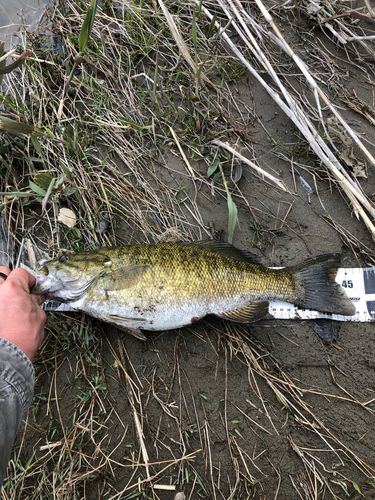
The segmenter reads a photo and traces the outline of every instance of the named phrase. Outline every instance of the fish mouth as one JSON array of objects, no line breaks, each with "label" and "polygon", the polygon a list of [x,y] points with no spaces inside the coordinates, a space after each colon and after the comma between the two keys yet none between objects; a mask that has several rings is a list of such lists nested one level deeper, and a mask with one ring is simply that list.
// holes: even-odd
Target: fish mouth
[{"label": "fish mouth", "polygon": [[58,290],[62,288],[62,284],[60,281],[56,282],[52,277],[48,275],[46,276],[37,276],[35,284],[31,289],[31,293],[38,295],[47,295]]},{"label": "fish mouth", "polygon": [[37,281],[33,288],[31,289],[31,293],[38,295],[45,295],[48,300],[54,300],[60,302],[70,302],[78,300],[85,292],[86,290],[85,288],[81,287],[77,289],[71,289],[63,287],[62,283],[57,283],[52,289],[49,285],[49,281],[45,280],[41,280],[41,282]]},{"label": "fish mouth", "polygon": [[61,302],[73,302],[78,300],[84,296],[92,287],[95,283],[105,272],[105,269],[102,273],[86,281],[82,285],[80,277],[64,282],[49,273],[47,276],[37,276],[35,285],[31,290],[32,293],[38,295],[46,295],[47,299],[54,300]]},{"label": "fish mouth", "polygon": [[38,295],[45,295],[49,299],[59,299],[59,301],[63,301],[68,300],[72,295],[76,296],[78,290],[79,294],[83,287],[72,287],[69,285],[73,285],[79,281],[79,279],[72,280],[67,283],[69,286],[68,288],[59,280],[49,274],[46,276],[37,276],[35,284],[31,289],[31,293]]}]

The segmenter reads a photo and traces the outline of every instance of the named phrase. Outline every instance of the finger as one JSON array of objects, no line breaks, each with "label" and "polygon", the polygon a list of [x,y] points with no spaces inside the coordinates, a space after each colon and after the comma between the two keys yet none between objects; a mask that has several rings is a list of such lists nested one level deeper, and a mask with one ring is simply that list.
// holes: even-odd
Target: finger
[{"label": "finger", "polygon": [[22,268],[18,268],[14,270],[8,275],[8,277],[7,281],[13,280],[16,281],[21,284],[22,288],[29,293],[31,287],[35,284],[36,280],[36,278],[29,273],[29,272]]},{"label": "finger", "polygon": [[45,312],[42,308],[38,308],[38,316],[41,323],[42,330],[44,328],[47,318],[47,316]]},{"label": "finger", "polygon": [[10,273],[11,272],[9,268],[5,266],[0,266],[0,284],[1,284],[7,279],[3,277],[6,276],[8,276]]},{"label": "finger", "polygon": [[44,303],[46,299],[46,295],[41,295],[39,296],[32,294],[31,293],[30,297],[32,300],[40,306]]},{"label": "finger", "polygon": [[47,296],[46,298],[46,295],[39,295],[41,296],[37,296],[39,305],[41,306],[46,300]]}]

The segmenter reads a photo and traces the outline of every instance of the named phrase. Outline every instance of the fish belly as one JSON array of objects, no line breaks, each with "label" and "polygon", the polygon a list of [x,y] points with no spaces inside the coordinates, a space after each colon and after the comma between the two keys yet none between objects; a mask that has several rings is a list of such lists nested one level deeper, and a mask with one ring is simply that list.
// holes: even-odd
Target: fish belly
[{"label": "fish belly", "polygon": [[224,298],[218,301],[193,300],[188,302],[183,302],[176,300],[176,303],[152,302],[142,306],[131,304],[118,298],[112,297],[112,300],[96,300],[91,297],[90,300],[84,297],[78,301],[69,304],[74,308],[84,312],[98,319],[124,327],[135,329],[141,329],[155,331],[174,329],[179,328],[195,323],[209,314],[217,314],[240,307],[246,303],[245,299],[229,300]]}]

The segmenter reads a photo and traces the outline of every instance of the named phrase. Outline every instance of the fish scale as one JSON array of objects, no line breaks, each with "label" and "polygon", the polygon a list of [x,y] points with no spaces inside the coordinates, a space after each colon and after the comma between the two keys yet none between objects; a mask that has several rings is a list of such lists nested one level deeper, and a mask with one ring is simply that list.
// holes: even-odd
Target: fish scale
[{"label": "fish scale", "polygon": [[[159,244],[161,245],[135,246],[127,249],[129,253],[125,254],[114,252],[117,258],[112,258],[114,274],[128,265],[142,265],[146,263],[148,267],[139,282],[130,288],[126,287],[126,277],[120,276],[114,287],[126,293],[128,302],[136,303],[137,294],[141,294],[143,299],[153,300],[156,293],[167,302],[179,302],[203,300],[208,301],[213,299],[220,301],[246,297],[246,301],[253,300],[263,300],[265,291],[269,299],[289,296],[295,298],[294,284],[289,270],[276,271],[268,268],[262,268],[263,273],[259,276],[259,266],[246,262],[242,262],[205,248],[200,249],[187,245],[181,245]],[[106,275],[99,281],[102,288],[111,287],[112,275]],[[96,293],[97,288],[88,294],[89,299]]]}]

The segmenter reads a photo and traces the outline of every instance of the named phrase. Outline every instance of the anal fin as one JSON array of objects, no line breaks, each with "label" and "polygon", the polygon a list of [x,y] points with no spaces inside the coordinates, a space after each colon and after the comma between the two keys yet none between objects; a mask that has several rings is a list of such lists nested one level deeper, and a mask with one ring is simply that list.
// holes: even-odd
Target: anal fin
[{"label": "anal fin", "polygon": [[269,307],[269,301],[259,301],[250,303],[240,308],[224,312],[225,313],[216,314],[216,316],[233,321],[238,322],[245,323],[249,323],[257,321],[263,318],[268,313]]}]

